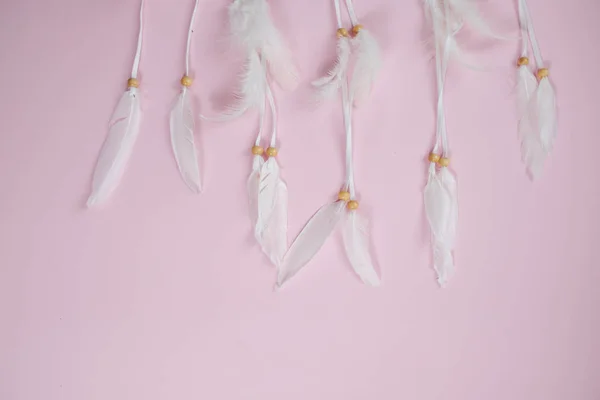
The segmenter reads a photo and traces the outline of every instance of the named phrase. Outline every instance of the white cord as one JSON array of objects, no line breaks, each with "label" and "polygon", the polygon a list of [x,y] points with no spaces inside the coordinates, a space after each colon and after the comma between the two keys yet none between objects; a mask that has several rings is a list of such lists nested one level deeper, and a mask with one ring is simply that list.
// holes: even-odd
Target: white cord
[{"label": "white cord", "polygon": [[190,21],[190,22],[187,39],[186,51],[185,68],[185,72],[186,76],[190,76],[189,75],[190,55],[191,41],[194,25],[195,18],[197,11],[199,0],[196,0]]},{"label": "white cord", "polygon": [[137,78],[139,67],[141,55],[143,30],[143,18],[144,0],[141,0],[140,4],[139,19],[139,30],[137,46],[136,52],[134,60],[132,69],[131,78]]},{"label": "white cord", "polygon": [[358,20],[355,12],[353,7],[352,0],[346,0],[346,4],[348,12],[352,25],[354,26],[358,25]]},{"label": "white cord", "polygon": [[273,95],[269,84],[267,79],[265,79],[266,92],[266,96],[268,100],[271,112],[272,120],[272,132],[271,136],[270,147],[276,147],[277,133],[277,112],[275,103]]},{"label": "white cord", "polygon": [[[255,142],[255,146],[260,146],[260,142],[261,140],[264,127],[265,115],[265,107],[266,99],[263,99],[263,101],[260,106],[259,111],[260,120],[259,124],[259,128]],[[263,72],[264,72],[264,80],[265,86],[267,81],[266,70],[266,61],[265,59],[261,57],[260,59]]]},{"label": "white cord", "polygon": [[531,44],[532,49],[536,64],[537,69],[544,68],[544,64],[540,49],[535,33],[532,20],[529,11],[526,0],[520,0],[520,5],[519,12],[523,14],[521,20],[525,20],[525,29],[527,30]]}]

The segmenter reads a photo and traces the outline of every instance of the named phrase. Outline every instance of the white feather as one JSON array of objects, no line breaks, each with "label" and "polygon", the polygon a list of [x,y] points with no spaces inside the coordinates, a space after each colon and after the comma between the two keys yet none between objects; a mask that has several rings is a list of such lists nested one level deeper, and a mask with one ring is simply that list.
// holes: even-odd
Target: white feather
[{"label": "white feather", "polygon": [[373,286],[379,286],[380,282],[379,278],[374,268],[370,253],[369,247],[368,222],[355,210],[350,210],[347,215],[343,230],[343,237],[346,254],[354,270],[364,283]]},{"label": "white feather", "polygon": [[201,189],[201,182],[194,137],[194,119],[189,96],[187,89],[184,88],[179,95],[171,112],[170,119],[170,129],[172,146],[179,170],[184,181],[193,192],[199,193]]},{"label": "white feather", "polygon": [[465,24],[480,34],[492,37],[497,37],[481,15],[478,9],[476,0],[447,0],[449,4],[451,15],[451,21],[450,30],[457,30]]},{"label": "white feather", "polygon": [[278,190],[280,179],[280,169],[275,157],[270,157],[262,166],[260,172],[260,176],[258,184],[258,216],[257,223],[255,227],[255,236],[259,243],[261,243],[264,230],[266,229],[276,204]]},{"label": "white feather", "polygon": [[536,128],[537,124],[535,120],[536,116],[532,106],[534,97],[538,84],[537,80],[527,65],[523,65],[518,68],[517,83],[517,110],[519,118],[518,129],[519,137],[521,141],[521,152],[523,161],[527,166],[529,172],[532,177],[537,177],[540,173],[546,156],[546,152],[542,148]]},{"label": "white feather", "polygon": [[249,52],[257,51],[266,59],[270,74],[283,89],[292,90],[297,86],[298,72],[293,62],[291,52],[287,47],[282,36],[274,24],[270,15],[268,3],[264,0],[235,0],[229,7],[229,17],[232,36]]},{"label": "white feather", "polygon": [[296,274],[300,269],[310,261],[323,245],[333,231],[343,215],[346,206],[345,202],[339,201],[334,203],[328,204],[319,209],[308,222],[296,238],[286,253],[279,269],[278,278],[278,286],[280,287]]},{"label": "white feather", "polygon": [[550,152],[553,147],[554,141],[557,135],[557,127],[556,106],[555,93],[551,83],[548,77],[544,77],[539,82],[535,97],[536,111],[537,120],[540,141],[545,151]]},{"label": "white feather", "polygon": [[253,156],[253,166],[252,171],[248,177],[247,186],[249,205],[250,214],[252,225],[252,229],[254,230],[257,224],[258,216],[258,196],[260,176],[260,171],[264,162],[263,156],[258,155]]},{"label": "white feather", "polygon": [[326,76],[312,82],[312,85],[317,88],[317,94],[319,99],[322,100],[328,99],[335,95],[341,87],[343,79],[345,78],[350,58],[351,48],[349,39],[345,37],[342,37],[337,40],[337,45],[336,52],[337,54],[335,62],[333,66],[328,72]]},{"label": "white feather", "polygon": [[109,131],[99,156],[93,177],[92,192],[87,202],[88,208],[97,205],[105,201],[119,184],[131,154],[139,132],[139,128],[141,112],[140,108],[139,93],[136,88],[130,88],[123,95],[114,111],[109,124]]},{"label": "white feather", "polygon": [[279,179],[276,188],[275,203],[269,219],[263,232],[260,242],[263,251],[270,259],[272,263],[276,266],[280,265],[287,249],[287,238],[288,192],[287,187],[283,180]]},{"label": "white feather", "polygon": [[377,74],[382,65],[381,52],[378,43],[369,31],[365,29],[361,29],[358,33],[352,40],[353,45],[357,50],[356,60],[350,84],[350,90],[351,98],[355,106],[360,106],[369,96]]},{"label": "white feather", "polygon": [[438,281],[442,287],[454,273],[454,264],[452,252],[454,247],[458,214],[457,184],[454,176],[446,167],[436,171],[434,163],[430,166],[429,177],[424,193],[425,210],[432,234],[433,256],[434,267],[438,276]]},{"label": "white feather", "polygon": [[256,52],[252,52],[248,55],[240,81],[240,86],[235,94],[236,100],[233,105],[228,106],[227,110],[214,120],[225,121],[235,119],[242,115],[250,108],[255,107],[260,108],[265,99],[265,79],[264,70],[261,64],[260,58]]}]

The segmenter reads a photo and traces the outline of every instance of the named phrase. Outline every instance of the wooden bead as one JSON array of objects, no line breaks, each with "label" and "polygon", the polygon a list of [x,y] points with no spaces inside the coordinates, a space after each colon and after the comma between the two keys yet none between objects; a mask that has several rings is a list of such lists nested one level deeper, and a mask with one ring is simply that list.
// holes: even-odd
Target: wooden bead
[{"label": "wooden bead", "polygon": [[430,153],[428,159],[430,162],[435,163],[439,162],[440,158],[440,154]]},{"label": "wooden bead", "polygon": [[350,200],[350,193],[346,191],[340,191],[338,194],[338,200],[340,200],[346,202]]},{"label": "wooden bead", "polygon": [[538,68],[537,75],[536,73],[538,79],[540,80],[544,78],[549,76],[549,70],[546,68],[540,68],[539,70]]},{"label": "wooden bead", "polygon": [[139,81],[135,78],[129,78],[127,82],[127,87],[130,88],[138,88],[139,86]]},{"label": "wooden bead", "polygon": [[181,84],[186,87],[190,87],[192,85],[193,81],[194,80],[190,77],[186,75],[184,75],[181,79]]},{"label": "wooden bead", "polygon": [[359,207],[359,203],[355,200],[352,200],[347,203],[347,208],[350,210],[355,210]]},{"label": "wooden bead", "polygon": [[252,154],[257,155],[262,155],[264,150],[263,149],[261,146],[253,146],[252,149]]},{"label": "wooden bead", "polygon": [[343,37],[347,37],[349,36],[348,32],[346,28],[339,28],[336,33],[337,37],[339,38]]},{"label": "wooden bead", "polygon": [[352,31],[352,36],[356,36],[359,32],[362,28],[363,30],[363,25],[359,24],[353,26]]},{"label": "wooden bead", "polygon": [[526,57],[520,57],[518,60],[517,65],[520,66],[529,65],[529,59]]},{"label": "wooden bead", "polygon": [[438,165],[441,167],[445,167],[449,166],[450,160],[450,159],[445,157],[441,157],[438,162]]},{"label": "wooden bead", "polygon": [[273,157],[277,156],[278,152],[277,148],[273,147],[268,147],[266,152],[269,157]]}]

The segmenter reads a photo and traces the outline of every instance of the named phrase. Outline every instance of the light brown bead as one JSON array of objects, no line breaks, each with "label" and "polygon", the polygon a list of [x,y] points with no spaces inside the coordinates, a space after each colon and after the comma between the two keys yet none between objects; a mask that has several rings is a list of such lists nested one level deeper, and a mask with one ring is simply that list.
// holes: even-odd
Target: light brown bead
[{"label": "light brown bead", "polygon": [[194,80],[190,77],[186,75],[184,75],[181,79],[181,84],[186,87],[190,87],[192,85],[193,81]]},{"label": "light brown bead", "polygon": [[346,191],[340,191],[338,194],[338,200],[345,201],[343,202],[348,202],[350,199],[350,193]]},{"label": "light brown bead", "polygon": [[362,28],[363,30],[363,25],[359,24],[353,26],[352,31],[352,36],[356,36],[359,32]]},{"label": "light brown bead", "polygon": [[450,159],[445,157],[441,157],[438,162],[438,165],[441,167],[448,167],[450,163]]},{"label": "light brown bead", "polygon": [[339,28],[336,33],[337,37],[339,38],[344,37],[348,37],[349,35],[349,34],[346,28]]},{"label": "light brown bead", "polygon": [[277,148],[273,147],[268,147],[266,151],[266,152],[269,157],[273,157],[277,156],[278,152]]},{"label": "light brown bead", "polygon": [[529,65],[529,59],[526,57],[520,57],[518,60],[517,65],[520,66]]},{"label": "light brown bead", "polygon": [[257,155],[262,155],[264,151],[264,149],[260,146],[253,146],[252,149],[252,154]]},{"label": "light brown bead", "polygon": [[347,208],[350,210],[355,210],[359,207],[359,203],[355,200],[352,200],[347,203]]},{"label": "light brown bead", "polygon": [[135,78],[129,78],[127,82],[127,87],[130,88],[138,88],[139,86],[139,81]]},{"label": "light brown bead", "polygon": [[428,159],[430,162],[435,163],[439,162],[440,158],[440,155],[435,153],[430,153]]},{"label": "light brown bead", "polygon": [[541,69],[538,69],[536,76],[537,75],[538,80],[540,80],[544,78],[549,76],[549,70],[546,68],[539,68]]}]

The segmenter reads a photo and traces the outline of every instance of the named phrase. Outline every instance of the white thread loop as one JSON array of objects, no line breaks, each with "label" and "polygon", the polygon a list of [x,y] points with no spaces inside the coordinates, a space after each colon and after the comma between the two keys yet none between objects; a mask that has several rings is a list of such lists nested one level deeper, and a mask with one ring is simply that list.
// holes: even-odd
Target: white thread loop
[{"label": "white thread loop", "polygon": [[189,71],[191,46],[191,40],[193,32],[194,27],[194,23],[198,7],[199,0],[196,0],[190,21],[190,22],[187,39],[186,52],[185,69],[185,73],[188,77],[190,73]]},{"label": "white thread loop", "polygon": [[137,78],[139,67],[140,62],[142,45],[143,29],[143,18],[144,4],[145,0],[141,0],[140,4],[139,19],[139,31],[138,36],[137,47],[135,56],[132,69],[131,78]]}]

